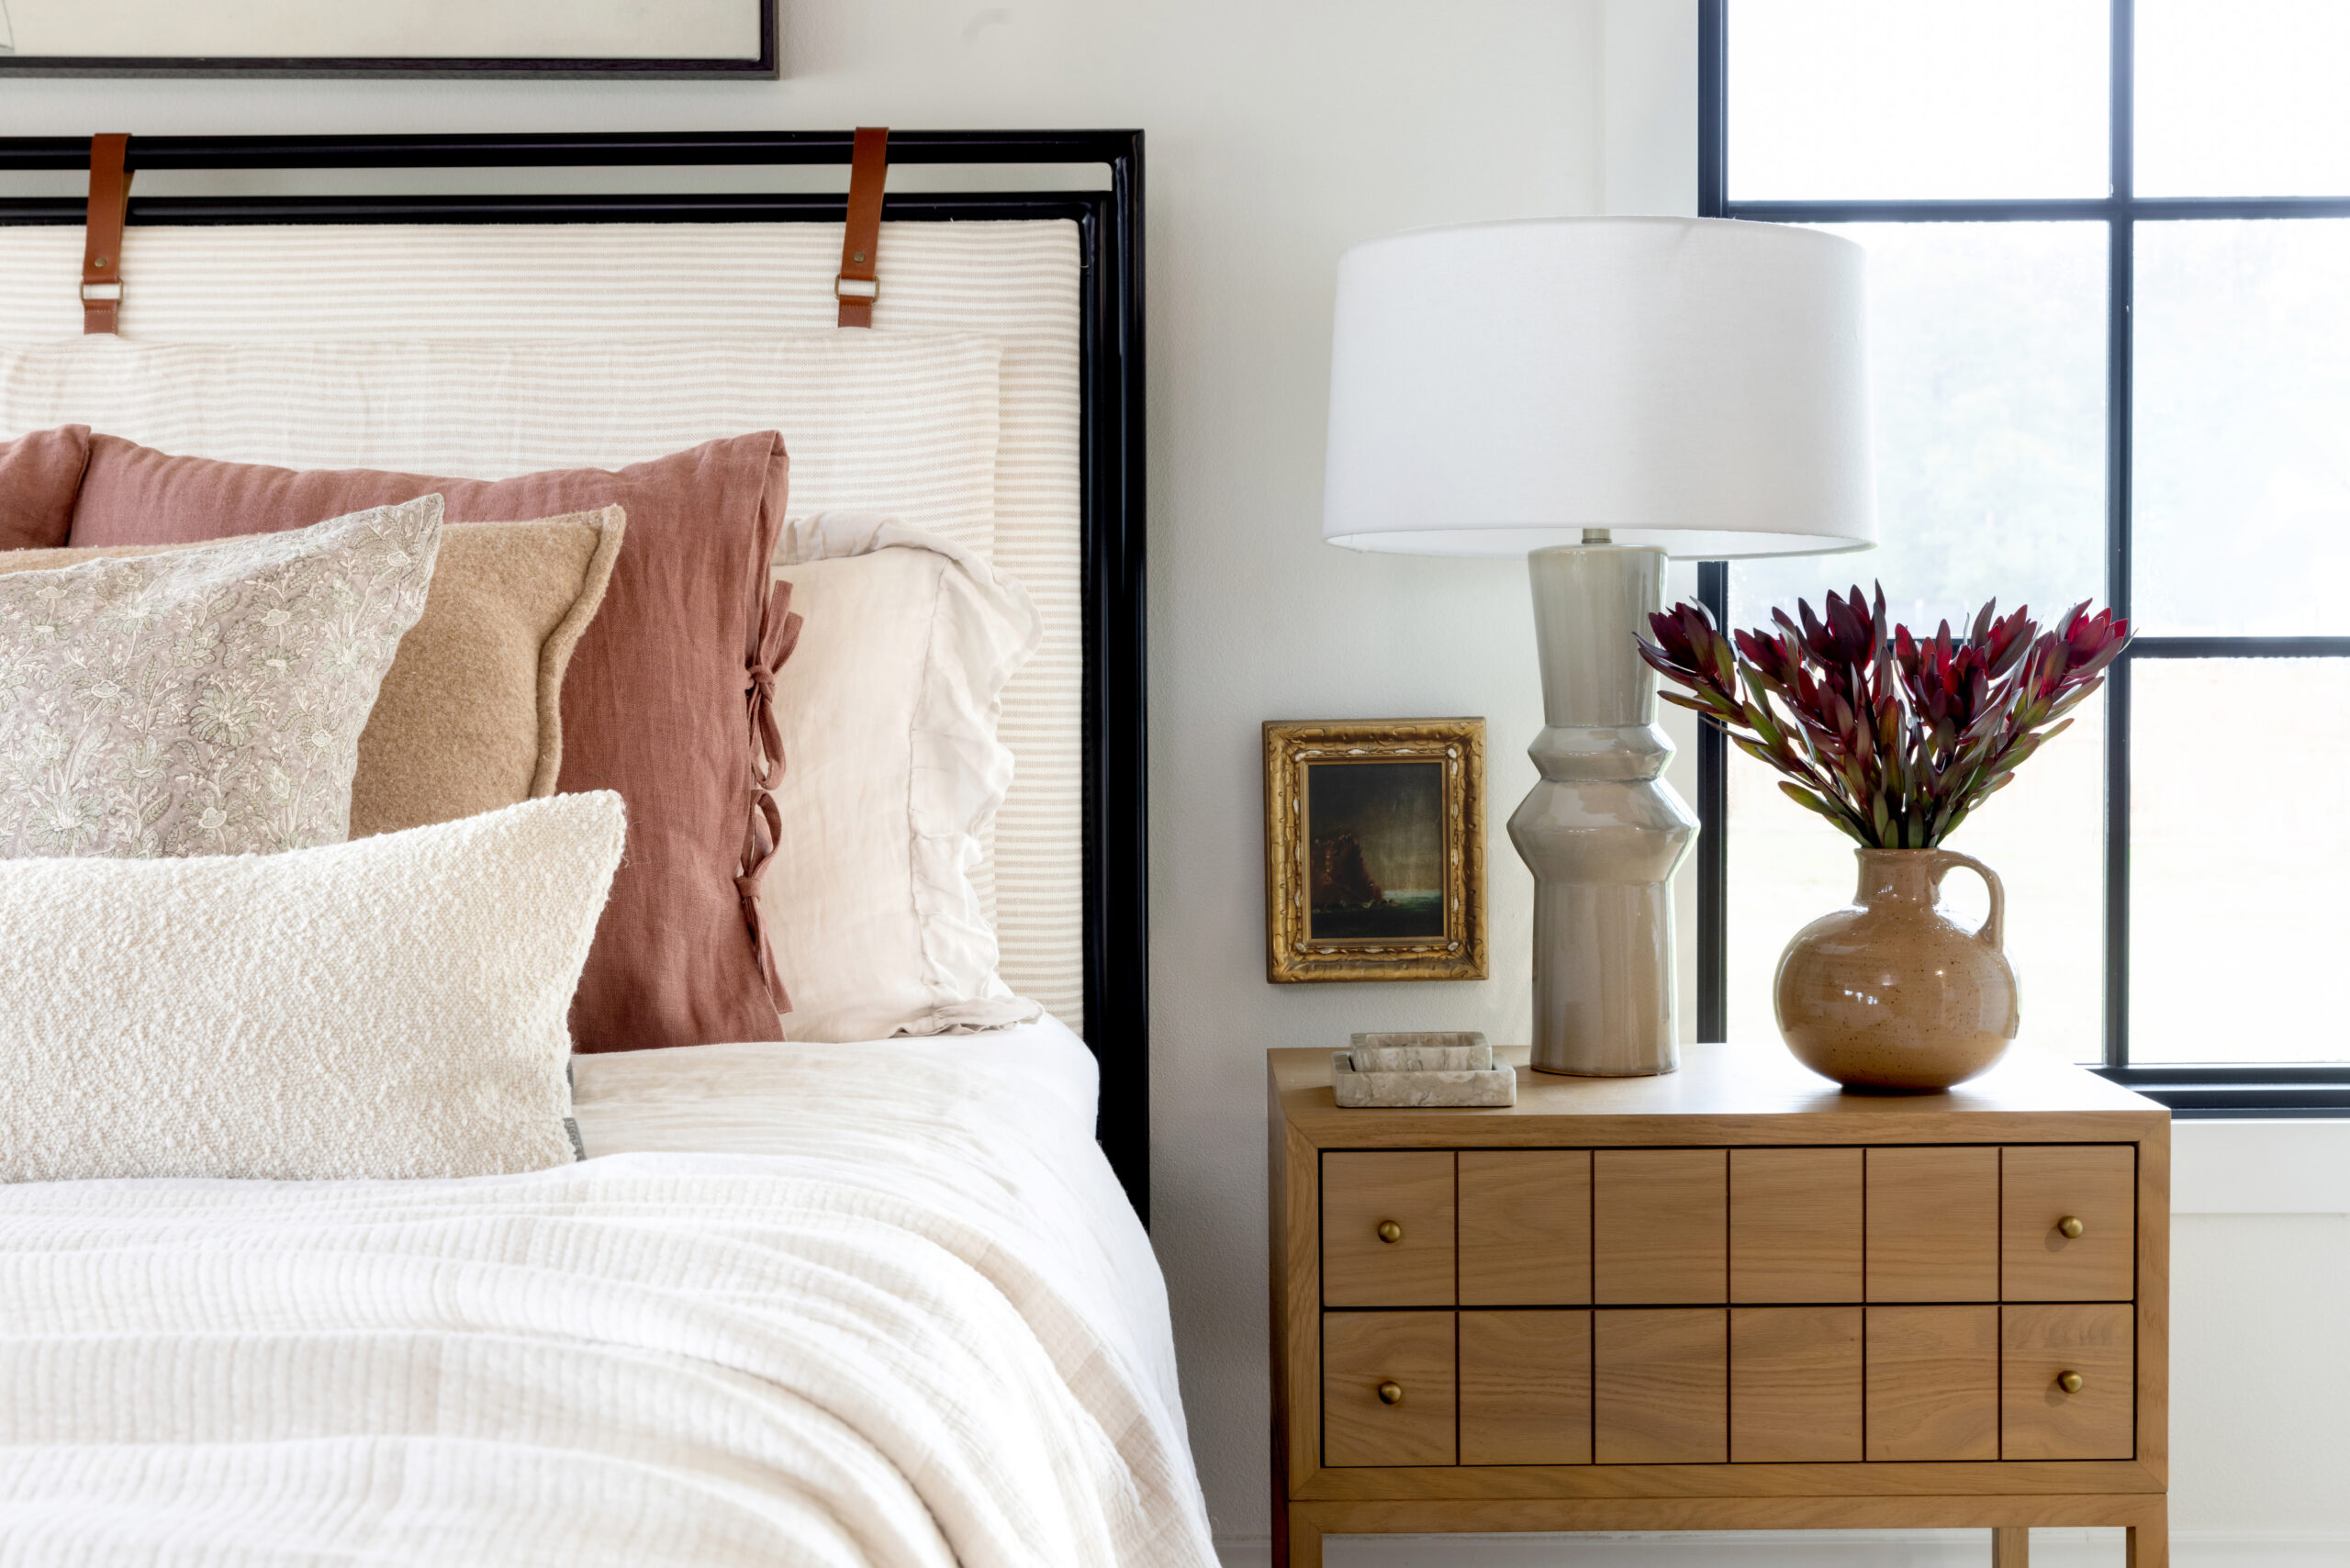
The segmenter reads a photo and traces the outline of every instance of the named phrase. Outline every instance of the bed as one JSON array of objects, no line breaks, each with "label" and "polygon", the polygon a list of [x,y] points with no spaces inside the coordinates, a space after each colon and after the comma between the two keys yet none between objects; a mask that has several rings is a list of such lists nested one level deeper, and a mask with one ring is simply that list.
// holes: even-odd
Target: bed
[{"label": "bed", "polygon": [[[969,917],[986,921],[1026,1023],[945,1012],[928,1037],[727,1040],[572,1058],[576,1163],[454,1181],[18,1181],[0,1196],[0,1562],[1208,1562],[1213,1560],[1175,1383],[1164,1286],[1148,1246],[1141,816],[1139,135],[922,133],[891,139],[895,163],[1033,165],[1016,191],[892,195],[883,210],[880,328],[931,334],[949,358],[979,333],[1002,344],[991,535],[928,546],[1027,586],[1044,648],[1002,697],[1002,741],[1018,765],[971,878]],[[778,342],[830,322],[838,194],[342,196],[281,188],[256,195],[161,193],[132,203],[121,275],[124,342],[178,346],[114,383],[46,375],[37,353],[9,360],[0,398],[245,462],[393,464],[490,478],[574,454],[561,425],[459,452],[476,424],[374,431],[355,454],[207,396],[204,425],[151,398],[160,366],[235,379],[278,356],[374,354],[397,332],[445,355],[473,339],[581,339]],[[680,137],[140,140],[133,166],[158,172],[842,164],[846,134]],[[814,433],[793,466],[795,561],[856,504],[954,530],[941,460],[896,476],[859,454],[859,420],[823,425],[836,394],[790,416]],[[0,346],[68,334],[81,202],[30,195],[0,204]],[[88,143],[0,141],[0,169],[75,169]],[[615,466],[651,453],[590,445],[581,454]],[[819,516],[798,521],[803,470]],[[685,423],[732,417],[705,399]]]}]

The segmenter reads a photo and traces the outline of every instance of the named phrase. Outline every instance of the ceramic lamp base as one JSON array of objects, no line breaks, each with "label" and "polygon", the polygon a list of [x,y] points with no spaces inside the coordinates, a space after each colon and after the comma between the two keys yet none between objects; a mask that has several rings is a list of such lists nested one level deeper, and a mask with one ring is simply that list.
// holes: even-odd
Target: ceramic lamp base
[{"label": "ceramic lamp base", "polygon": [[1507,824],[1512,841],[1536,878],[1533,1067],[1539,1071],[1588,1076],[1641,1076],[1678,1069],[1673,877],[1696,837],[1696,817],[1662,778],[1674,748],[1656,720],[1656,678],[1634,651],[1648,615],[1662,609],[1666,556],[1660,550],[1596,543],[1537,551],[1529,558],[1545,699],[1546,728],[1528,749],[1542,777]]}]

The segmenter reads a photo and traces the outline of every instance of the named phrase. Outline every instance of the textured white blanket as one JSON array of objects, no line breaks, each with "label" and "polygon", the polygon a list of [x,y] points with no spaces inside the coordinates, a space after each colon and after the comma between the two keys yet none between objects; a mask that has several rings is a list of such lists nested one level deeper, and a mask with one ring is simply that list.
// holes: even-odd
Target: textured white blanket
[{"label": "textured white blanket", "polygon": [[[1102,1244],[1100,1155],[1007,1089],[927,1056],[882,1086],[843,1048],[726,1047],[789,1116],[798,1155],[622,1154],[536,1175],[417,1183],[95,1182],[0,1187],[0,1564],[543,1564],[1209,1565],[1214,1560],[1181,1421],[1148,1340],[1163,1338],[1163,1291],[1138,1227]],[[595,1148],[595,1106],[583,1071],[581,1117]],[[1139,1298],[1161,1315],[1136,1333],[1129,1307]]]}]

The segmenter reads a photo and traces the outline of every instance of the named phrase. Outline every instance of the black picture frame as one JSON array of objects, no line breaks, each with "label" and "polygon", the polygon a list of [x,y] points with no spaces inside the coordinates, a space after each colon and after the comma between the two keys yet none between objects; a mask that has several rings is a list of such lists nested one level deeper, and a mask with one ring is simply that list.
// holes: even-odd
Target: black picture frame
[{"label": "black picture frame", "polygon": [[[1130,1200],[1147,1224],[1150,1177],[1146,599],[1146,480],[1143,133],[1139,130],[893,131],[888,151],[892,162],[1106,166],[1107,187],[888,195],[883,221],[979,222],[1060,218],[1076,225],[1081,263],[1080,331],[1080,541],[1083,606],[1083,879],[1084,1036],[1100,1067],[1097,1138]],[[413,169],[848,164],[852,130],[601,134],[131,138],[126,165],[135,170]],[[844,194],[616,194],[612,195],[196,196],[130,197],[130,224],[841,222]],[[91,144],[84,138],[0,138],[0,171],[85,170]],[[82,225],[87,209],[81,198],[0,198],[0,224]]]},{"label": "black picture frame", "polygon": [[526,79],[775,79],[780,76],[778,0],[741,0],[745,6],[756,6],[759,48],[756,58],[458,58],[429,57],[40,56],[0,51],[0,79],[9,75],[67,77],[244,77],[317,78],[348,77]]}]

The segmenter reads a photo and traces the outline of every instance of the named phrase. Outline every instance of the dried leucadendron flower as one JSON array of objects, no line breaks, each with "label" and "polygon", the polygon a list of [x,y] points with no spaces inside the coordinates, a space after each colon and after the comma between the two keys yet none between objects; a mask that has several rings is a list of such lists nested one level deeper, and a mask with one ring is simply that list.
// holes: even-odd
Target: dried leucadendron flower
[{"label": "dried leucadendron flower", "polygon": [[1745,752],[1788,776],[1781,790],[1866,847],[1922,848],[1940,845],[2041,745],[2070,725],[2069,712],[2102,684],[2102,673],[2127,643],[2128,623],[2082,602],[2044,633],[2024,609],[1995,620],[1995,601],[1986,604],[1964,636],[1954,638],[1947,622],[1924,641],[1897,624],[1888,631],[1881,585],[1871,606],[1855,585],[1845,598],[1830,592],[1821,617],[1798,600],[1798,620],[1774,609],[1776,627],[1723,634],[1702,606],[1684,602],[1650,618],[1656,642],[1638,641],[1641,655],[1660,674],[1692,695],[1664,689],[1659,695],[1715,722]]}]

